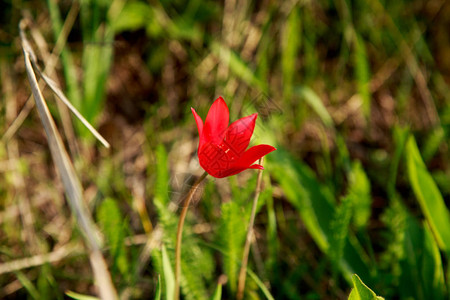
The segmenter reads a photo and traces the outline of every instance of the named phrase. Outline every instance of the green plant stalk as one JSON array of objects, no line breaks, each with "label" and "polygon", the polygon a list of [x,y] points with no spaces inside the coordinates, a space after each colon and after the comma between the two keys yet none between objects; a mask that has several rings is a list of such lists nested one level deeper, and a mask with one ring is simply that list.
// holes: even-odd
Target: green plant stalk
[{"label": "green plant stalk", "polygon": [[[81,104],[82,94],[80,87],[77,80],[78,76],[77,77],[76,67],[73,59],[72,54],[66,44],[61,50],[61,60],[63,68],[62,69],[64,73],[64,77],[66,81],[66,85],[67,93],[68,97],[74,105],[76,107],[79,109]],[[57,1],[53,0],[47,0],[47,5],[49,9],[53,33],[56,38],[63,34],[68,34],[67,32],[63,32],[64,27],[63,27],[60,13]]]},{"label": "green plant stalk", "polygon": [[176,241],[175,252],[175,279],[174,296],[174,300],[179,300],[180,292],[180,287],[181,265],[181,251],[182,235],[182,231],[184,223],[188,208],[193,197],[197,189],[200,184],[206,177],[208,173],[205,171],[200,178],[198,178],[189,191],[185,199],[183,208],[181,212],[177,229]]},{"label": "green plant stalk", "polygon": [[[251,241],[253,233],[253,227],[256,214],[256,210],[259,197],[261,190],[262,174],[262,170],[259,170],[258,175],[255,193],[253,201],[252,209],[246,237],[240,271],[238,281],[238,286],[236,299],[239,300],[243,299],[246,278],[248,258]],[[263,158],[259,158],[259,164],[262,165]]]}]

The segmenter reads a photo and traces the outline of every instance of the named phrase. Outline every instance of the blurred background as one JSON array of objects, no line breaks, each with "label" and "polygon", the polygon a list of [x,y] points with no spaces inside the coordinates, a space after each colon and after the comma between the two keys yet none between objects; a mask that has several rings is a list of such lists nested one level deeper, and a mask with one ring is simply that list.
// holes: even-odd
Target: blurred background
[{"label": "blurred background", "polygon": [[[154,299],[159,274],[164,298],[166,282],[164,251],[173,265],[177,207],[193,180],[203,172],[197,158],[198,133],[190,108],[194,107],[204,120],[212,102],[221,95],[230,107],[230,121],[258,111],[259,115],[251,144],[268,143],[279,149],[267,156],[250,258],[244,299],[347,299],[352,286],[351,275],[355,273],[377,294],[389,299],[449,299],[450,219],[449,215],[450,179],[449,143],[450,139],[450,2],[445,0],[376,0],[260,1],[238,0],[212,1],[126,1],[122,0],[38,1],[0,1],[0,127],[1,134],[0,160],[0,299],[65,299],[67,291],[96,295],[92,272],[80,232],[65,199],[63,186],[53,163],[46,138],[34,104],[26,74],[18,28],[19,21],[24,17],[29,25],[26,32],[42,69],[57,82],[75,107],[112,144],[110,149],[103,147],[46,86],[42,90],[82,184],[85,200],[104,239],[104,253],[115,286],[122,299]],[[223,284],[222,299],[235,299],[237,280],[256,181],[257,171],[251,170],[221,180],[209,176],[190,209],[184,231],[182,296],[186,299],[210,299],[219,283]]]}]

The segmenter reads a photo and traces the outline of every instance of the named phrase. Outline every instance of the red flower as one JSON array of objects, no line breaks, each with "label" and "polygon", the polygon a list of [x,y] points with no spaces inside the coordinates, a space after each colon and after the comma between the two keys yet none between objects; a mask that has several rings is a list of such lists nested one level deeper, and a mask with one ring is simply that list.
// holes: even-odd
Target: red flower
[{"label": "red flower", "polygon": [[252,164],[260,158],[277,149],[269,145],[260,145],[254,146],[246,150],[248,146],[254,130],[257,113],[242,118],[232,123],[228,128],[229,118],[229,111],[227,105],[222,97],[218,97],[212,105],[209,111],[204,124],[201,118],[192,107],[191,109],[197,125],[200,139],[199,142],[198,155],[200,164],[205,171],[216,178],[220,178],[237,174],[247,169],[264,169],[260,164]]}]

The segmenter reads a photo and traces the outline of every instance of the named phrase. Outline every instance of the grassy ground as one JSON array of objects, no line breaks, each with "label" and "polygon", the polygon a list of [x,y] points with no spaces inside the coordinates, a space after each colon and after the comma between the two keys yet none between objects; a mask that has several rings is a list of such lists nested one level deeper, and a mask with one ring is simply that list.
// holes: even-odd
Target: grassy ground
[{"label": "grassy ground", "polygon": [[[250,1],[246,0],[204,1],[46,1],[4,1],[0,3],[0,128],[2,133],[0,156],[0,299],[65,299],[67,291],[98,296],[99,278],[91,261],[95,248],[85,234],[98,231],[103,256],[115,288],[122,299],[153,299],[160,287],[164,300],[170,292],[179,201],[202,171],[197,158],[198,135],[191,106],[204,118],[213,100],[222,95],[230,108],[230,121],[258,111],[259,115],[251,144],[268,143],[279,149],[266,157],[245,289],[245,299],[347,299],[355,272],[375,293],[389,299],[448,299],[450,284],[449,146],[450,112],[450,2],[444,0],[414,1]],[[219,284],[223,285],[221,299],[235,299],[241,260],[257,177],[256,170],[250,170],[222,180],[208,176],[188,213],[184,231],[182,259],[182,295],[184,299],[211,299]],[[81,200],[94,224],[82,225],[60,166],[53,162],[48,140],[31,94],[18,26],[24,17],[25,32],[42,70],[57,82],[70,101],[112,146],[108,150],[58,101],[49,86],[41,87],[75,171],[67,182],[81,182]]]}]

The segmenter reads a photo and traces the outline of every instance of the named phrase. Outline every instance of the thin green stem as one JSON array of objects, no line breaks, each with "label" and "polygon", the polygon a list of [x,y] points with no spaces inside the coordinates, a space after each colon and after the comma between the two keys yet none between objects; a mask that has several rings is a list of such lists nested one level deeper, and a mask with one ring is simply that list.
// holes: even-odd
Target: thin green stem
[{"label": "thin green stem", "polygon": [[[256,210],[259,197],[261,191],[262,173],[263,170],[259,170],[256,187],[255,194],[253,200],[252,210],[248,227],[246,239],[244,247],[243,254],[239,276],[238,281],[238,286],[236,300],[242,300],[243,298],[246,278],[247,268],[248,259],[250,246],[253,234],[253,228],[256,214]],[[262,165],[263,159],[262,157],[259,161],[259,164]]]},{"label": "thin green stem", "polygon": [[180,287],[181,265],[181,254],[182,232],[184,222],[187,212],[189,206],[195,192],[200,184],[205,178],[207,176],[207,172],[204,172],[200,178],[198,178],[189,191],[185,199],[183,208],[181,212],[177,229],[176,243],[175,252],[175,283],[174,300],[179,300],[180,294]]}]

